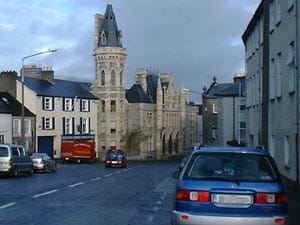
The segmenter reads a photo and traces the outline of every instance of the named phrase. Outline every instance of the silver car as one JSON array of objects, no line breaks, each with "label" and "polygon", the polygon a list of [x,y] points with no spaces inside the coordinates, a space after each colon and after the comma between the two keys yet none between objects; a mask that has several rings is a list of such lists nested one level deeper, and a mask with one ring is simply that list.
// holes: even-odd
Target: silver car
[{"label": "silver car", "polygon": [[33,164],[33,168],[35,171],[52,172],[56,172],[57,170],[57,165],[56,161],[49,156],[45,153],[33,153],[31,156],[31,157]]},{"label": "silver car", "polygon": [[30,175],[34,174],[33,173],[33,169],[32,162],[29,156],[28,150],[23,146],[22,145],[0,144],[0,174],[3,174],[17,177],[19,173],[26,173]]}]

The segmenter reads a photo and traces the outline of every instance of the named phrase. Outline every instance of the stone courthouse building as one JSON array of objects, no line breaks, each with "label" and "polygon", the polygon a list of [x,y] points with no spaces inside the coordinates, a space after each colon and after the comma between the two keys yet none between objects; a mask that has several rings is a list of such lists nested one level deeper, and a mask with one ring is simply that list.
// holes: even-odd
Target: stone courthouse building
[{"label": "stone courthouse building", "polygon": [[92,86],[93,94],[99,97],[98,106],[98,132],[97,142],[98,148],[102,156],[109,147],[125,148],[124,136],[125,137],[137,130],[143,137],[137,145],[132,153],[142,158],[155,158],[159,159],[171,155],[177,154],[193,147],[198,141],[198,106],[188,104],[188,90],[182,88],[178,90],[175,89],[174,82],[171,74],[160,74],[157,72],[144,69],[138,69],[135,76],[136,81],[129,90],[124,87],[125,73],[125,66],[127,55],[127,51],[123,46],[121,41],[122,37],[121,31],[118,28],[113,10],[112,5],[108,4],[104,15],[95,14],[95,32],[94,55],[96,70],[96,78]]}]

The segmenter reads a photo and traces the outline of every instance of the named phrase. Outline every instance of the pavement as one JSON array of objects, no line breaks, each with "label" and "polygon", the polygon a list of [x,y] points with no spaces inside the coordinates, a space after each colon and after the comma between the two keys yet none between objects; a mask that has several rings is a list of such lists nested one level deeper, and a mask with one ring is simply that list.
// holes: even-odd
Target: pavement
[{"label": "pavement", "polygon": [[286,187],[288,200],[289,214],[289,225],[299,225],[300,223],[300,190],[299,188],[295,190],[295,186],[288,182],[287,180],[283,179],[284,182]]}]

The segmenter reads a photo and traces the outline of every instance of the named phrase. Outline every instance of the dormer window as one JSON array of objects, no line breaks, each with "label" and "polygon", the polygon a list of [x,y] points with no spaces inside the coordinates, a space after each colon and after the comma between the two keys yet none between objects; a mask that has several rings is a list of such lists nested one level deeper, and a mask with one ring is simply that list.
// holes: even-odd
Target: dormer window
[{"label": "dormer window", "polygon": [[100,38],[101,40],[100,39],[101,44],[106,44],[106,36],[104,32],[102,32],[101,36],[100,34]]}]

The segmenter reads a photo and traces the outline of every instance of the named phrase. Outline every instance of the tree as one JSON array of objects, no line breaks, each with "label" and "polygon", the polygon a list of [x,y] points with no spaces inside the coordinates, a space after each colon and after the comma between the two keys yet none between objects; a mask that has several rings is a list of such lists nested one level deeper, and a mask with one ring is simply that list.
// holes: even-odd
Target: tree
[{"label": "tree", "polygon": [[139,149],[142,142],[146,140],[148,136],[144,134],[143,130],[139,127],[140,128],[134,128],[131,130],[127,130],[125,134],[122,135],[122,140],[123,146],[126,152],[131,155],[138,154],[140,153],[140,149]]}]

